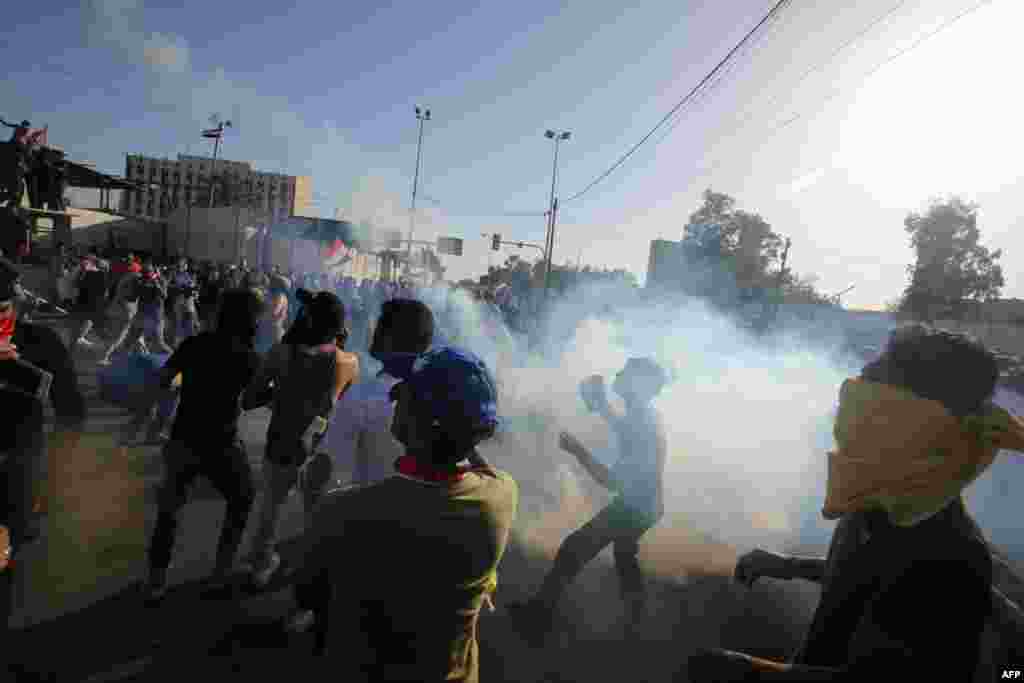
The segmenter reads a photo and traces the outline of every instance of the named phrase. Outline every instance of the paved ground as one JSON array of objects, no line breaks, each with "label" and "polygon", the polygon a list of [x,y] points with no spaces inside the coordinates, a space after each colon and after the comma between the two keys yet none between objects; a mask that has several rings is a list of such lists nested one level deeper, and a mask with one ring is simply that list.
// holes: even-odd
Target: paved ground
[{"label": "paved ground", "polygon": [[[120,448],[115,439],[127,417],[97,399],[94,359],[83,353],[77,363],[91,411],[86,434],[73,460],[54,473],[63,496],[53,504],[43,537],[21,557],[26,591],[13,619],[17,632],[0,648],[32,673],[25,680],[76,681],[178,681],[197,674],[204,680],[238,680],[308,671],[304,639],[283,640],[265,624],[290,609],[288,589],[221,602],[204,598],[202,579],[210,570],[224,505],[206,484],[201,486],[186,509],[171,579],[176,585],[162,608],[147,609],[141,604],[138,583],[143,577],[144,550],[154,515],[154,492],[163,471],[157,447]],[[750,591],[733,586],[727,578],[734,552],[687,531],[684,524],[668,525],[650,540],[643,559],[648,566],[661,566],[670,557],[676,570],[651,582],[653,610],[642,644],[627,644],[620,638],[620,610],[609,556],[585,572],[566,601],[569,627],[545,650],[528,649],[507,627],[500,604],[521,597],[538,583],[559,540],[588,512],[583,505],[538,523],[525,513],[501,570],[497,612],[484,616],[480,632],[484,681],[685,681],[685,657],[698,645],[722,645],[770,657],[784,657],[798,642],[816,599],[816,588],[767,580]],[[267,414],[260,410],[244,417],[243,432],[253,464],[259,466]],[[294,498],[285,519],[285,536],[295,532],[302,518]],[[524,485],[524,511],[539,494]]]}]

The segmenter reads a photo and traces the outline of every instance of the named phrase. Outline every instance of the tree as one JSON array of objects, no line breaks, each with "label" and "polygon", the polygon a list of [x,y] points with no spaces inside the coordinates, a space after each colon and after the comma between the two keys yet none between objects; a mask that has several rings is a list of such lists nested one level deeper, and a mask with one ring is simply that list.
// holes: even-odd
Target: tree
[{"label": "tree", "polygon": [[724,303],[731,303],[731,299],[762,298],[766,289],[775,287],[778,283],[777,273],[772,273],[773,267],[779,261],[783,240],[760,215],[736,209],[736,202],[731,196],[708,189],[703,194],[703,202],[700,208],[692,214],[684,228],[683,249],[690,277],[684,288],[694,295],[712,297]]},{"label": "tree", "polygon": [[827,296],[823,294],[817,289],[816,284],[818,279],[816,275],[800,276],[786,273],[782,286],[782,298],[785,303],[804,304],[815,304],[820,305],[832,303]]},{"label": "tree", "polygon": [[971,304],[998,298],[1005,283],[1001,267],[997,262],[1002,256],[1002,250],[990,251],[979,243],[980,233],[977,224],[977,205],[956,197],[941,201],[933,201],[924,214],[910,213],[903,223],[916,256],[915,264],[908,266],[909,281],[900,307],[902,311],[927,320],[943,315],[961,317]]}]

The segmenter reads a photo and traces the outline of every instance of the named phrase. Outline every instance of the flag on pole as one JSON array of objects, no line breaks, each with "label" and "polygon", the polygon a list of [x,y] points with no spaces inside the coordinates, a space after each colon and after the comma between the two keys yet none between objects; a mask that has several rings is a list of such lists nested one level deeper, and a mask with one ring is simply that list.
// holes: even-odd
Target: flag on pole
[{"label": "flag on pole", "polygon": [[323,258],[326,260],[334,260],[344,256],[347,252],[343,242],[340,240],[336,240],[332,243],[327,243],[323,245]]},{"label": "flag on pole", "polygon": [[45,146],[48,144],[47,139],[48,125],[41,129],[31,129],[25,134],[24,143],[27,145],[36,145]]}]

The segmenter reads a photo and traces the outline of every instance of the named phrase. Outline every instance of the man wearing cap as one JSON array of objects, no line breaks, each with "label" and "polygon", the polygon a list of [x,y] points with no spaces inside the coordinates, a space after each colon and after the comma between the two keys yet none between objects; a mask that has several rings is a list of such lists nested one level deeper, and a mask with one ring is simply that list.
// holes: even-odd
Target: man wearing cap
[{"label": "man wearing cap", "polygon": [[317,649],[329,651],[331,668],[347,681],[479,681],[478,618],[497,586],[497,567],[504,553],[518,504],[518,486],[508,474],[490,468],[471,466],[478,458],[476,447],[495,433],[498,421],[494,378],[481,360],[471,353],[453,346],[422,354],[377,353],[387,372],[402,381],[391,390],[396,407],[391,431],[406,451],[395,463],[396,474],[380,483],[324,497],[310,532],[303,539],[297,598],[317,604]]}]

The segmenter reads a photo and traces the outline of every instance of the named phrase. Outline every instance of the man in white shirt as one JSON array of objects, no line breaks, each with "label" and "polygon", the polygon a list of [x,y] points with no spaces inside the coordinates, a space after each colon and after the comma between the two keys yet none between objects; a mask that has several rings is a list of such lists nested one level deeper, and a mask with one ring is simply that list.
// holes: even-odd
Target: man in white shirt
[{"label": "man in white shirt", "polygon": [[394,461],[404,453],[402,447],[389,431],[394,407],[389,395],[397,380],[389,375],[380,373],[380,364],[364,353],[360,353],[360,365],[369,369],[364,379],[350,389],[336,404],[327,438],[327,449],[334,462],[336,476],[344,483],[361,486],[377,482],[394,474]]},{"label": "man in white shirt", "polygon": [[[362,381],[352,387],[336,404],[327,438],[327,447],[336,467],[334,471],[353,485],[371,484],[393,475],[395,460],[404,453],[403,448],[391,434],[390,430],[394,404],[389,393],[398,380],[381,372],[382,365],[371,357],[360,354],[360,360],[369,370]],[[373,348],[388,353],[423,354],[431,345],[434,338],[434,318],[429,308],[420,301],[395,299],[383,304],[373,341]]]}]

